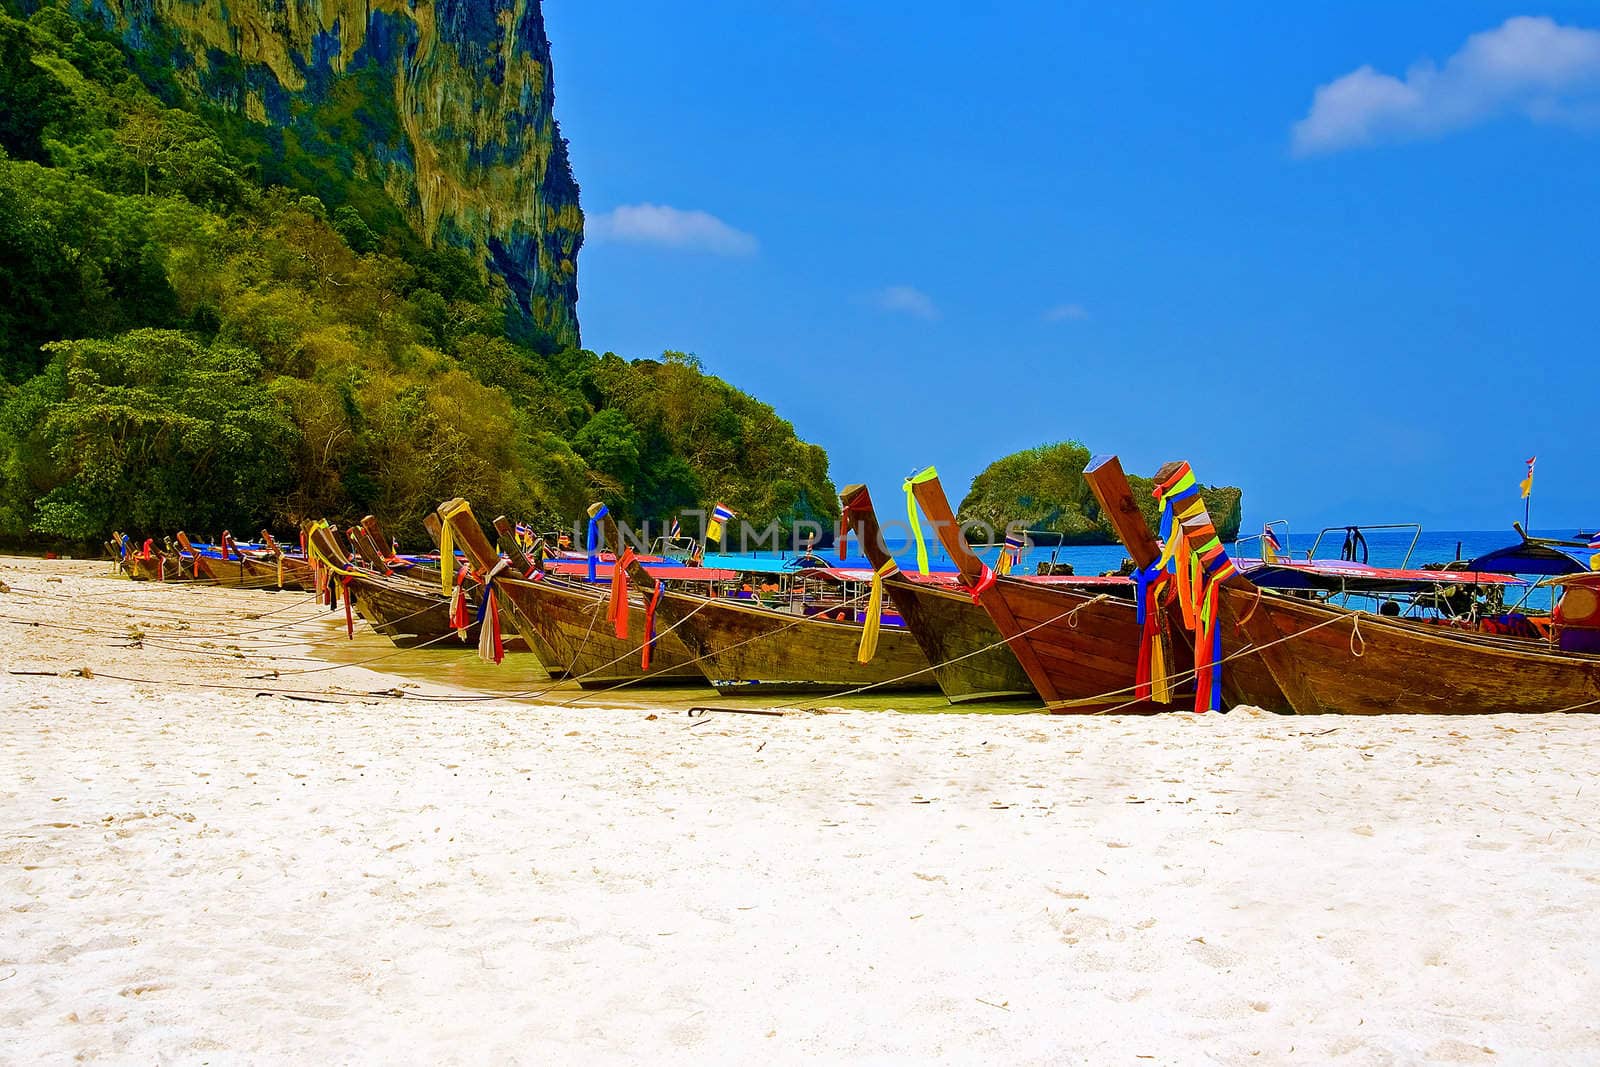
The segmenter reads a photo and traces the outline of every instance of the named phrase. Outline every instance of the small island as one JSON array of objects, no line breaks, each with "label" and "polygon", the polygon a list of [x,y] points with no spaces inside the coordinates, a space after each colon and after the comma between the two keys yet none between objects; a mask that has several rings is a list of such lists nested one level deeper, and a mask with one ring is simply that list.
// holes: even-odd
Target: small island
[{"label": "small island", "polygon": [[[1067,545],[1113,545],[1119,542],[1082,475],[1091,458],[1091,451],[1080,441],[1069,440],[1023,450],[996,460],[975,477],[958,513],[963,522],[981,522],[1001,532],[1011,523],[1023,522],[1035,543],[1057,543]],[[1242,516],[1242,491],[1237,487],[1201,487],[1201,494],[1224,542],[1237,538]],[[1149,477],[1129,476],[1148,523],[1155,529],[1158,513]]]}]

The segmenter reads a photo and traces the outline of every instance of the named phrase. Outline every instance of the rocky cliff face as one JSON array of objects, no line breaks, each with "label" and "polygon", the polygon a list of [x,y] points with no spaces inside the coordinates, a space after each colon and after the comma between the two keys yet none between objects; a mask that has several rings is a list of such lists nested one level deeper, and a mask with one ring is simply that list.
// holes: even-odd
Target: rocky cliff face
[{"label": "rocky cliff face", "polygon": [[180,82],[218,104],[273,130],[279,154],[298,153],[312,165],[379,182],[425,240],[469,249],[506,288],[512,324],[543,348],[578,344],[576,259],[584,234],[578,191],[555,116],[550,49],[539,0],[84,0],[84,7],[141,52],[170,58]]}]

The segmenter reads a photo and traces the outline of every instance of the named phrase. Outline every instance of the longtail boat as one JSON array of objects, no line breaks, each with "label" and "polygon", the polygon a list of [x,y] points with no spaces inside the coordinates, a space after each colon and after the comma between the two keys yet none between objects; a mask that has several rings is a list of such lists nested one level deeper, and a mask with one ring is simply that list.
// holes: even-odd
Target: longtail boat
[{"label": "longtail boat", "polygon": [[[1522,638],[1462,630],[1420,619],[1385,617],[1266,590],[1237,573],[1218,584],[1218,607],[1222,623],[1242,629],[1254,646],[1243,658],[1260,658],[1281,690],[1284,710],[1300,714],[1372,714],[1395,713],[1456,714],[1535,713],[1600,710],[1600,655],[1573,651],[1600,634],[1600,573],[1563,577],[1548,637]],[[1196,541],[1210,521],[1202,506],[1174,531],[1198,551]],[[1170,464],[1155,476],[1160,487],[1187,465]]]},{"label": "longtail boat", "polygon": [[437,587],[431,588],[410,580],[364,570],[350,559],[327,523],[316,523],[307,530],[308,546],[321,567],[330,572],[325,579],[329,587],[337,587],[348,598],[347,608],[351,607],[378,632],[400,646],[433,642],[455,632],[465,641],[477,641],[476,604],[468,592],[467,616],[469,624],[463,627],[452,625],[452,601]]},{"label": "longtail boat", "polygon": [[933,678],[950,703],[1033,698],[1038,694],[1013,652],[1004,642],[987,612],[955,583],[937,582],[905,574],[893,562],[893,557],[885,545],[869,491],[865,485],[849,485],[841,493],[840,559],[845,558],[845,531],[853,531],[873,570],[882,574],[882,585],[932,669]]},{"label": "longtail boat", "polygon": [[266,531],[262,531],[264,548],[245,547],[238,544],[228,531],[224,531],[221,545],[222,561],[206,558],[207,565],[219,569],[236,568],[243,577],[239,584],[241,588],[311,590],[311,577],[309,565],[303,558],[291,557],[281,549]]},{"label": "longtail boat", "polygon": [[302,553],[296,554],[288,552],[278,543],[270,532],[264,529],[261,533],[263,542],[267,547],[267,555],[273,562],[276,569],[277,584],[284,589],[311,591],[315,585],[309,559]]},{"label": "longtail boat", "polygon": [[[413,579],[428,585],[441,584],[441,563],[438,558],[409,556],[398,553],[395,548],[396,542],[387,536],[375,516],[367,514],[360,523],[362,554],[371,558],[372,566],[388,573]],[[437,547],[440,541],[440,521],[436,513],[430,512],[422,518],[424,528]],[[455,568],[452,563],[452,574]]]},{"label": "longtail boat", "polygon": [[[703,684],[701,672],[692,664],[693,655],[675,634],[658,634],[652,648],[648,669],[643,666],[643,649],[647,641],[645,607],[639,599],[625,596],[621,611],[623,633],[619,635],[610,588],[544,576],[541,571],[515,573],[505,570],[493,580],[496,591],[505,597],[511,609],[507,615],[552,676],[568,677],[584,688],[595,689],[646,681],[652,685]],[[477,523],[467,502],[458,498],[441,504],[436,513],[444,525],[443,545],[459,544],[473,567],[482,572],[497,566],[501,557]]]},{"label": "longtail boat", "polygon": [[[1091,586],[1075,589],[1070,582],[1051,583],[998,575],[973,553],[932,467],[910,478],[912,493],[959,571],[961,584],[975,596],[1013,652],[1049,710],[1055,713],[1170,710],[1171,705],[1161,698],[1174,696],[1158,684],[1147,698],[1135,694],[1142,649],[1144,630],[1133,602]],[[1170,677],[1182,678],[1191,664],[1189,649],[1160,635],[1159,663],[1171,665]]]},{"label": "longtail boat", "polygon": [[911,632],[899,627],[879,627],[875,651],[862,663],[864,628],[847,600],[836,607],[849,616],[844,620],[806,613],[803,603],[782,611],[754,601],[697,594],[667,588],[647,569],[634,560],[629,565],[637,584],[654,589],[658,627],[670,627],[693,653],[706,680],[723,695],[771,693],[827,695],[862,689],[885,692],[929,691],[937,686],[929,663]]},{"label": "longtail boat", "polygon": [[192,569],[185,569],[180,558],[169,552],[163,547],[157,547],[152,539],[147,539],[139,549],[133,546],[126,534],[119,534],[113,544],[118,553],[119,568],[132,580],[162,582],[194,580]]},{"label": "longtail boat", "polygon": [[176,536],[182,552],[188,554],[192,569],[198,579],[216,586],[232,588],[252,588],[258,585],[240,555],[230,550],[231,535],[224,531],[220,544],[215,546],[195,546],[183,531],[179,531]]}]

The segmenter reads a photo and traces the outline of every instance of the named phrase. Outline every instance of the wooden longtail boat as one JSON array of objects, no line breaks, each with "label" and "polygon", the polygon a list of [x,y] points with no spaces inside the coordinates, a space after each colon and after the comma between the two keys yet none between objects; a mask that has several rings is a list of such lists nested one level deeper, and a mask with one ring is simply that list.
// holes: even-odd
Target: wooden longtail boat
[{"label": "wooden longtail boat", "polygon": [[[1132,693],[1138,669],[1141,629],[1133,602],[1112,595],[994,574],[972,551],[936,476],[926,471],[911,481],[915,497],[959,571],[962,584],[975,593],[996,627],[1008,643],[1042,699],[1052,713],[1096,713],[1110,710],[1139,711],[1170,710],[1177,705],[1136,700]],[[1166,652],[1174,674],[1190,669],[1188,649],[1176,644]]]},{"label": "wooden longtail boat", "polygon": [[154,544],[153,540],[147,540],[143,545],[136,548],[126,534],[118,534],[110,546],[116,555],[119,569],[133,581],[188,581],[193,579],[192,570],[181,566],[179,558]]},{"label": "wooden longtail boat", "polygon": [[269,546],[264,550],[241,549],[228,532],[224,531],[222,540],[223,558],[221,562],[206,556],[206,564],[221,569],[237,568],[244,577],[239,587],[262,589],[291,589],[308,590],[312,588],[309,564],[303,559],[287,556],[266,531],[263,531],[264,542]]},{"label": "wooden longtail boat", "polygon": [[[309,560],[302,554],[298,555],[290,554],[276,541],[271,533],[264,529],[262,533],[262,538],[267,547],[267,554],[271,559],[276,570],[281,562],[281,588],[286,589],[310,591],[314,588],[314,580]],[[275,572],[274,577],[276,582],[277,576]]]},{"label": "wooden longtail boat", "polygon": [[259,587],[240,556],[230,551],[227,547],[232,537],[225,531],[215,556],[195,547],[183,531],[179,531],[176,536],[181,550],[189,557],[190,565],[199,580],[219,587],[236,588],[254,588]]},{"label": "wooden longtail boat", "polygon": [[[1085,471],[1084,477],[1137,568],[1150,568],[1161,556],[1160,547],[1145,520],[1118,459],[1114,456],[1099,456],[1092,459]],[[1224,626],[1222,634],[1223,656],[1229,657],[1222,674],[1223,707],[1252,706],[1271,711],[1285,710],[1283,692],[1260,658],[1243,654],[1250,643],[1248,635],[1231,626]],[[1167,633],[1171,644],[1184,650],[1186,669],[1193,663],[1193,640],[1179,626],[1167,625],[1174,615],[1165,608],[1158,608],[1156,626]]]},{"label": "wooden longtail boat", "polygon": [[[943,693],[952,704],[991,700],[1036,698],[1037,692],[1011,649],[1004,643],[988,613],[961,587],[917,580],[896,569],[882,579],[884,588],[932,668],[933,677]],[[862,550],[875,570],[880,570],[893,558],[884,543],[869,491],[865,485],[851,485],[839,493],[843,510],[841,529],[854,530]]]},{"label": "wooden longtail boat", "polygon": [[[670,627],[694,655],[706,680],[723,695],[771,693],[828,695],[866,688],[881,692],[924,692],[937,687],[930,665],[910,631],[886,626],[879,631],[876,653],[865,665],[858,658],[863,632],[862,624],[775,610],[750,601],[693,594],[663,587],[655,602],[657,631]],[[635,560],[630,568],[634,582],[644,589],[654,589],[657,580]],[[621,550],[613,524],[607,538]]]},{"label": "wooden longtail boat", "polygon": [[[409,578],[430,585],[441,585],[440,563],[436,560],[426,562],[398,555],[394,550],[395,541],[386,536],[376,517],[368,514],[363,519],[359,528],[365,533],[361,540],[363,557],[369,557],[369,563],[373,568],[392,574]],[[423,527],[438,547],[440,540],[440,521],[436,513],[429,512],[423,519]]]},{"label": "wooden longtail boat", "polygon": [[[316,523],[308,532],[308,542],[315,552],[338,569],[327,580],[341,585],[356,611],[376,630],[399,646],[433,642],[457,631],[450,623],[450,602],[437,587],[431,589],[411,580],[364,571],[351,561],[328,526]],[[462,636],[463,641],[476,644],[476,601],[468,590],[468,617],[474,620]]]},{"label": "wooden longtail boat", "polygon": [[[704,684],[701,672],[690,662],[694,656],[675,634],[660,634],[652,651],[650,670],[641,669],[641,651],[646,639],[644,604],[633,597],[628,602],[627,638],[618,638],[609,615],[609,589],[550,577],[526,577],[504,572],[493,581],[512,609],[507,615],[515,629],[523,635],[551,675],[569,677],[584,689],[607,688],[630,682],[658,685]],[[500,556],[478,524],[466,502],[458,499],[441,504],[436,514],[445,521],[473,567],[482,572],[498,565]]]},{"label": "wooden longtail boat", "polygon": [[[1219,591],[1223,622],[1244,630],[1281,691],[1286,709],[1299,714],[1373,714],[1396,713],[1449,714],[1539,713],[1600,710],[1600,655],[1567,652],[1547,640],[1482,635],[1410,619],[1390,618],[1275,593],[1235,575]],[[1592,596],[1583,602],[1588,612],[1600,599],[1599,574],[1579,587]],[[1555,629],[1575,611],[1557,606]],[[1170,465],[1157,474],[1158,483],[1169,473]]]}]

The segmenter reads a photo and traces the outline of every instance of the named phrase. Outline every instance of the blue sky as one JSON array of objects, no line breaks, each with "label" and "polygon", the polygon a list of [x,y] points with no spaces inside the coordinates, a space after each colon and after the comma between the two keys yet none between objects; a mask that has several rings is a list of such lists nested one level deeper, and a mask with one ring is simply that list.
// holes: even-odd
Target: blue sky
[{"label": "blue sky", "polygon": [[1517,487],[1527,456],[1538,455],[1535,526],[1600,525],[1600,313],[1600,8],[1581,4],[1239,5],[887,2],[838,0],[601,4],[546,0],[560,120],[571,147],[591,236],[578,265],[585,346],[640,358],[671,348],[696,352],[711,371],[762,398],[829,451],[837,484],[866,480],[882,495],[913,469],[935,463],[956,496],[988,461],[1019,448],[1074,437],[1146,474],[1168,458],[1189,458],[1204,480],[1244,486],[1248,524],[1288,515],[1301,529],[1326,522],[1418,520],[1433,528],[1505,528],[1522,513]]}]

